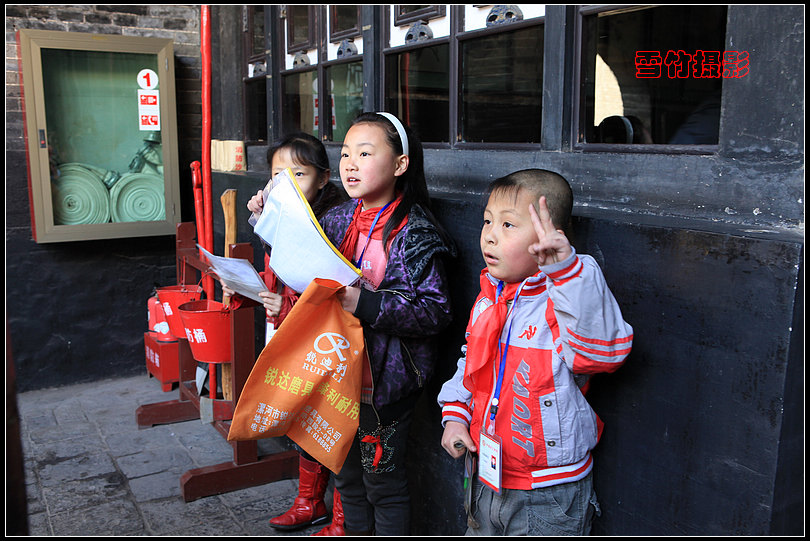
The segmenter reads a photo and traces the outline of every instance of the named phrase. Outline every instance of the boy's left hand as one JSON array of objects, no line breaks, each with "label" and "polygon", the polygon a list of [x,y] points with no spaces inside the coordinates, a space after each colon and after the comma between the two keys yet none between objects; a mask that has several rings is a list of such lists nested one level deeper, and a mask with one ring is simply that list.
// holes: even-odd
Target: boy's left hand
[{"label": "boy's left hand", "polygon": [[[477,449],[469,433],[468,427],[462,423],[454,421],[448,421],[445,425],[441,441],[441,445],[452,457],[457,459],[464,455],[466,448],[472,452],[476,452]],[[461,443],[457,447],[456,443]]]},{"label": "boy's left hand", "polygon": [[529,246],[528,251],[535,259],[540,267],[568,259],[573,252],[569,241],[562,231],[556,229],[550,217],[545,196],[539,198],[539,216],[532,205],[528,206],[532,222],[539,241]]}]

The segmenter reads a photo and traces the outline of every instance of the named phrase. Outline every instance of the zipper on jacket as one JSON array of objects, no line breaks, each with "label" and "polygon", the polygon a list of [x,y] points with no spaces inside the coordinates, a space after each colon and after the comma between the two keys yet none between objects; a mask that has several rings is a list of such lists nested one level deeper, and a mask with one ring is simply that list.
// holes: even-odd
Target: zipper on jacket
[{"label": "zipper on jacket", "polygon": [[410,365],[416,376],[417,377],[418,387],[422,389],[423,381],[423,377],[420,370],[416,366],[410,353],[405,343],[400,338],[400,343],[402,347],[405,351],[408,357]]},{"label": "zipper on jacket", "polygon": [[[410,366],[417,378],[418,386],[420,389],[423,384],[423,377],[421,371],[417,368],[409,351],[403,340],[400,338],[400,344],[404,349],[408,357]],[[414,297],[411,296],[399,291],[391,289],[381,289],[377,292],[387,292],[399,296],[409,302],[413,302]]]},{"label": "zipper on jacket", "polygon": [[391,289],[378,289],[377,292],[386,292],[391,293],[397,295],[401,297],[409,302],[413,302],[414,299],[415,298],[399,291]]}]

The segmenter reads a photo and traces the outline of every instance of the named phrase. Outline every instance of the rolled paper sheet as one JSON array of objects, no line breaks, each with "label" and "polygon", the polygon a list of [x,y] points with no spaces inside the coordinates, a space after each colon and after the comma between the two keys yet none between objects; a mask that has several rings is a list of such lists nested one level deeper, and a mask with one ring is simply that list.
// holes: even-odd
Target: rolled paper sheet
[{"label": "rolled paper sheet", "polygon": [[112,222],[152,221],[165,219],[164,180],[156,175],[137,173],[126,173],[110,188],[110,202]]},{"label": "rolled paper sheet", "polygon": [[73,163],[59,165],[59,177],[52,180],[52,195],[54,219],[54,225],[72,225],[105,223],[109,222],[111,213],[109,192],[97,173],[81,164]]}]

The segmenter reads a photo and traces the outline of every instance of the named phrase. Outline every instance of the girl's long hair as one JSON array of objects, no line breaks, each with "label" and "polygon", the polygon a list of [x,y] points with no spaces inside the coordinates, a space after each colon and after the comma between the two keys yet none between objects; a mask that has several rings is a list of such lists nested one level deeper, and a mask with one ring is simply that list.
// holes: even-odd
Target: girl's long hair
[{"label": "girl's long hair", "polygon": [[[422,144],[419,138],[408,126],[403,123],[408,138],[409,154],[409,164],[407,170],[397,178],[395,188],[397,193],[402,194],[402,201],[390,216],[383,229],[383,245],[388,247],[388,238],[391,232],[410,212],[413,205],[419,204],[428,218],[436,228],[445,244],[452,247],[452,240],[431,212],[431,203],[424,170],[424,161]],[[399,134],[390,120],[374,112],[366,112],[360,114],[353,120],[352,125],[367,123],[378,125],[383,129],[387,140],[396,155],[403,154],[403,149]]]},{"label": "girl's long hair", "polygon": [[330,168],[328,155],[324,146],[316,137],[304,132],[297,132],[289,135],[275,142],[267,150],[267,165],[272,168],[272,160],[276,152],[283,148],[288,148],[292,159],[295,163],[305,166],[311,166],[315,168],[319,177],[326,174],[327,184],[319,190],[314,201],[310,203],[313,213],[318,219],[326,211],[346,199],[341,191],[328,179]]}]

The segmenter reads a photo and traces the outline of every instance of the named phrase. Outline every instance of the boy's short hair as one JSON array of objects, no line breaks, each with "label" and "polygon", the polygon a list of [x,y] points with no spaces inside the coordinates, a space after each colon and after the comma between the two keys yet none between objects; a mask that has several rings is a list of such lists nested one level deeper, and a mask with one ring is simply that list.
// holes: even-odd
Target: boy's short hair
[{"label": "boy's short hair", "polygon": [[573,208],[573,192],[567,180],[556,172],[540,169],[528,169],[517,171],[497,179],[489,185],[489,195],[497,193],[518,195],[519,190],[524,189],[529,191],[534,196],[533,206],[538,210],[537,204],[540,197],[545,195],[551,219],[557,229],[566,229],[569,224]]}]

